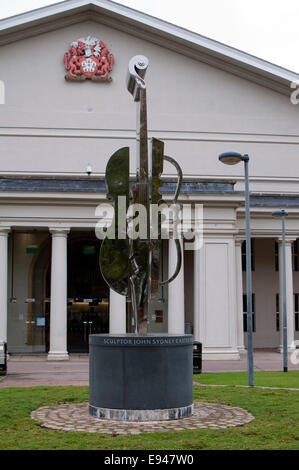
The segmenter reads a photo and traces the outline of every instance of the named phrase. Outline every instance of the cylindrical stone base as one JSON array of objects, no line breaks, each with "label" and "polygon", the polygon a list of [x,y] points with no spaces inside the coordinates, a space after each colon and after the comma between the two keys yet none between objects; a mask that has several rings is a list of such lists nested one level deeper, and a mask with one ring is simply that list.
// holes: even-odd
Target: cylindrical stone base
[{"label": "cylindrical stone base", "polygon": [[126,335],[90,335],[90,390],[89,411],[90,415],[102,419],[129,421],[147,421],[166,420],[183,418],[191,415],[193,408],[193,335],[150,335],[146,336]]}]

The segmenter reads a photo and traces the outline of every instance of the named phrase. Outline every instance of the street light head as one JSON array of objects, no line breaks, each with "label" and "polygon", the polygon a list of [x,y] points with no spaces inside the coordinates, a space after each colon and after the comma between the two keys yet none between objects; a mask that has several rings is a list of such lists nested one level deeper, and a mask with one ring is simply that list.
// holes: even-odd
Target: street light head
[{"label": "street light head", "polygon": [[234,165],[246,159],[247,161],[248,157],[247,155],[243,155],[237,152],[232,151],[228,151],[228,152],[221,153],[219,156],[219,160],[223,163],[229,165]]},{"label": "street light head", "polygon": [[288,212],[283,209],[278,209],[280,210],[276,210],[272,212],[272,216],[275,217],[288,216]]}]

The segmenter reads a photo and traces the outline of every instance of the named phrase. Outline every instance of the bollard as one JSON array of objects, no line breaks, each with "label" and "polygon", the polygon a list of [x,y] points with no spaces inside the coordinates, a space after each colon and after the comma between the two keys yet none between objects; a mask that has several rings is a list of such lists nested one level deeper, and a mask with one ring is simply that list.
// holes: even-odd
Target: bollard
[{"label": "bollard", "polygon": [[5,342],[1,343],[0,344],[0,375],[6,375],[7,373],[7,343]]},{"label": "bollard", "polygon": [[198,342],[193,342],[193,373],[196,374],[200,374],[202,371],[202,343]]}]

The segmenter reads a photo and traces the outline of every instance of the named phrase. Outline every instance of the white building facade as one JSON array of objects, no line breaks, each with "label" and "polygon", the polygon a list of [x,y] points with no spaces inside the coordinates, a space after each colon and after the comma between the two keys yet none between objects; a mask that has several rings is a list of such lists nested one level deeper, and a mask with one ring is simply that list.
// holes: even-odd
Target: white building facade
[{"label": "white building facade", "polygon": [[[70,352],[87,352],[89,333],[124,333],[128,327],[125,298],[110,291],[101,276],[98,259],[101,242],[95,235],[96,207],[106,200],[105,169],[108,159],[119,147],[130,146],[131,176],[135,175],[136,157],[136,109],[125,83],[129,60],[138,53],[150,58],[146,77],[148,100],[148,134],[164,141],[166,154],[178,160],[184,175],[180,203],[203,205],[203,244],[200,250],[185,250],[182,270],[178,278],[153,303],[149,321],[150,331],[176,333],[193,332],[195,340],[202,341],[204,357],[208,359],[238,359],[246,347],[246,289],[244,265],[245,253],[244,168],[240,165],[226,167],[217,158],[222,151],[232,150],[249,154],[252,244],[254,337],[254,348],[282,348],[282,267],[281,221],[272,217],[272,210],[284,207],[289,213],[286,223],[286,249],[288,348],[294,350],[299,340],[299,174],[298,151],[299,107],[290,101],[291,83],[299,79],[296,74],[203,37],[109,1],[73,0],[0,21],[1,104],[0,109],[0,341],[7,341],[9,353],[46,353],[49,360],[68,359]],[[63,58],[73,42],[89,36],[102,40],[114,57],[114,65],[109,74],[111,81],[67,80]],[[163,192],[170,202],[175,180],[174,168],[165,164]],[[165,241],[163,252],[165,277],[175,262],[175,251],[171,242]]]}]

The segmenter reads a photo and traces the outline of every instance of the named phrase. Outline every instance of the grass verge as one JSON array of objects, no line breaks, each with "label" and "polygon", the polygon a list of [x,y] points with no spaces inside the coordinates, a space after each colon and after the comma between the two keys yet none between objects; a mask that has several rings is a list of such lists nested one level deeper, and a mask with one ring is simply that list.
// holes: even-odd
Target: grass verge
[{"label": "grass verge", "polygon": [[31,411],[42,406],[66,403],[88,401],[88,387],[44,387],[22,388],[7,388],[0,389],[0,449],[14,450],[19,449],[42,450],[85,450],[89,449],[106,450],[212,450],[223,449],[227,450],[266,449],[299,449],[299,393],[295,391],[252,389],[243,388],[239,389],[227,387],[223,388],[202,387],[194,386],[194,399],[245,408],[255,416],[255,420],[245,426],[218,430],[204,429],[185,431],[174,431],[162,433],[145,433],[134,436],[119,435],[114,437],[107,435],[93,433],[56,431],[41,428],[39,424],[30,418]]},{"label": "grass verge", "polygon": [[[286,388],[299,388],[299,370],[297,371],[289,371],[286,373],[278,371],[273,372],[265,371],[256,371],[254,374],[254,385],[258,386]],[[248,385],[248,379],[247,372],[229,372],[227,373],[207,373],[199,374],[194,376],[195,381],[197,381],[203,384],[214,385]]]}]

